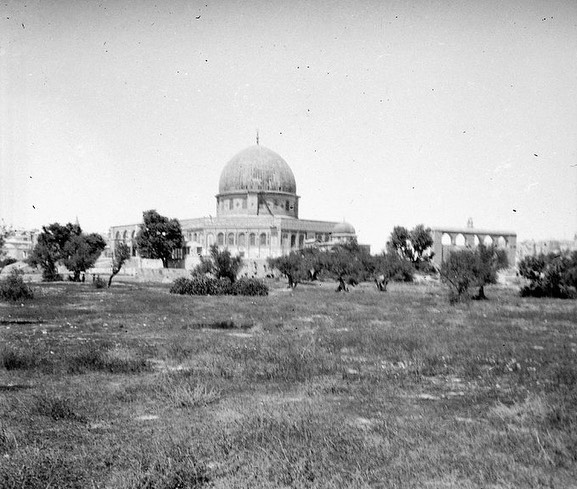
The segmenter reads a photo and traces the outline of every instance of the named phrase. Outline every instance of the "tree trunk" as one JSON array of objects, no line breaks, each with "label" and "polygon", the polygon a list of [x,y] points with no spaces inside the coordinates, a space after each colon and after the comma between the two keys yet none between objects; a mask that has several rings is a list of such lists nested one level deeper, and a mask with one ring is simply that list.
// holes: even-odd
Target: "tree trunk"
[{"label": "tree trunk", "polygon": [[107,288],[110,288],[111,286],[112,281],[114,276],[118,274],[120,270],[120,268],[113,268],[112,271],[112,273],[109,278]]},{"label": "tree trunk", "polygon": [[343,278],[339,276],[338,281],[339,284],[336,290],[336,292],[342,292],[340,291],[348,292],[348,288]]},{"label": "tree trunk", "polygon": [[116,274],[113,272],[110,276],[108,282],[107,288],[110,288],[111,286],[111,285],[113,278]]},{"label": "tree trunk", "polygon": [[478,294],[476,298],[479,300],[487,300],[487,298],[484,292],[484,285],[480,285],[479,288]]}]

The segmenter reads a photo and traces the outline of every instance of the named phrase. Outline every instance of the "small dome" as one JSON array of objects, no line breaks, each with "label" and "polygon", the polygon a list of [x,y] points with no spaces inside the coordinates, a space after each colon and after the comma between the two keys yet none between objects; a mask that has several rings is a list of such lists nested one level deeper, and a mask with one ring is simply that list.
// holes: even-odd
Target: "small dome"
[{"label": "small dome", "polygon": [[276,153],[269,149],[259,145],[255,145],[248,148],[235,155],[225,166],[221,174],[219,182],[219,193],[227,193],[247,190],[281,192],[296,194],[296,182],[291,169],[284,159]]},{"label": "small dome", "polygon": [[349,223],[344,221],[340,223],[339,223],[335,226],[332,233],[336,235],[349,234],[353,235],[356,234],[355,228]]}]

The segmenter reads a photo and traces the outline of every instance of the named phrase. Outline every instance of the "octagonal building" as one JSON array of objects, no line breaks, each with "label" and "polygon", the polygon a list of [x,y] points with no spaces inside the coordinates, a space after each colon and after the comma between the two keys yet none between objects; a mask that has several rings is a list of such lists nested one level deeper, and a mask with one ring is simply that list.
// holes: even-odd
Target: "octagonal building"
[{"label": "octagonal building", "polygon": [[[216,244],[221,248],[228,248],[233,255],[240,255],[244,260],[246,274],[260,276],[267,273],[266,258],[284,255],[307,246],[325,247],[357,238],[352,224],[337,222],[299,219],[299,199],[295,177],[289,165],[280,155],[265,147],[257,144],[241,151],[225,164],[220,176],[216,198],[216,217],[205,217],[179,220],[187,245],[181,250],[175,250],[171,267],[191,269],[200,262],[200,256],[208,256],[211,245]],[[152,260],[141,259],[136,250],[135,237],[140,224],[110,227],[111,244],[121,240],[131,248],[133,257],[129,265],[135,268],[158,267]]]}]

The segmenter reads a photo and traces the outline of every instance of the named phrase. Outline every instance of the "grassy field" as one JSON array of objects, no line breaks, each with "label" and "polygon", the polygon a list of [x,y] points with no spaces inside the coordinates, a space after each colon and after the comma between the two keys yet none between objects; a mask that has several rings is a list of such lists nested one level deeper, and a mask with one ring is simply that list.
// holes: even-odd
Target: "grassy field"
[{"label": "grassy field", "polygon": [[0,487],[159,488],[204,487],[229,488],[309,487],[314,488],[413,487],[440,488],[577,487],[577,301],[519,298],[515,289],[488,288],[489,301],[449,305],[446,290],[437,285],[391,284],[388,293],[379,293],[370,285],[361,285],[348,294],[335,294],[333,284],[299,287],[291,294],[276,284],[268,297],[189,297],[169,295],[167,286],[116,283],[112,289],[94,289],[88,284],[59,284],[36,285],[36,299],[24,304],[0,304]]}]

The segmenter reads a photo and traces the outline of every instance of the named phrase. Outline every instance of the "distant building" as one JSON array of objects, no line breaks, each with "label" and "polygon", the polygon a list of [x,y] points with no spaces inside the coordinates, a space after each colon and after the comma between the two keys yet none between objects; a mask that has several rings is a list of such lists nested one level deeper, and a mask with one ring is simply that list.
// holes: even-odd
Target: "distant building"
[{"label": "distant building", "polygon": [[[216,216],[179,220],[186,242],[184,249],[173,252],[172,267],[191,269],[200,262],[200,256],[208,256],[210,247],[215,244],[220,248],[228,248],[232,254],[241,256],[250,272],[259,275],[267,273],[266,258],[277,257],[308,246],[325,246],[356,239],[356,233],[352,224],[329,221],[299,219],[299,198],[294,175],[286,161],[273,151],[258,144],[242,151],[232,158],[223,168],[216,197]],[[135,240],[140,224],[112,226],[109,235],[112,250],[115,242],[124,242],[130,247],[133,257],[131,263],[133,267],[159,267],[159,261],[144,260],[138,256]]]},{"label": "distant building", "polygon": [[38,230],[25,230],[21,229],[5,228],[2,232],[5,242],[3,249],[5,253],[6,257],[12,258],[19,261],[26,260],[30,255],[37,242],[38,234],[39,234]]},{"label": "distant building", "polygon": [[436,227],[432,228],[433,240],[433,263],[438,266],[447,259],[451,252],[455,250],[477,247],[481,243],[488,245],[493,245],[506,250],[510,266],[514,266],[516,262],[517,242],[517,236],[515,232],[511,231],[488,229],[480,229],[474,228],[472,219],[469,219],[467,226],[462,228],[456,227]]},{"label": "distant building", "polygon": [[526,256],[539,255],[537,254],[559,253],[577,251],[577,234],[573,240],[527,240],[520,243],[518,248],[517,259],[520,260]]}]

